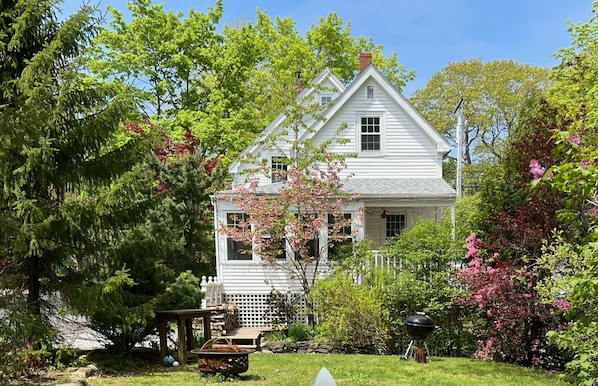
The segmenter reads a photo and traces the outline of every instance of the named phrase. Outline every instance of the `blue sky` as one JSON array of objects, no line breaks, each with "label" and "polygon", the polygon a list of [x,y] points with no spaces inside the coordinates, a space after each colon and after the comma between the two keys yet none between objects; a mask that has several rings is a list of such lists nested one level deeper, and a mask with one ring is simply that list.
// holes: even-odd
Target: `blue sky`
[{"label": "blue sky", "polygon": [[[551,67],[557,63],[552,55],[562,48],[571,45],[566,20],[577,22],[586,22],[591,18],[592,0],[366,0],[224,0],[223,24],[241,20],[254,21],[256,8],[266,11],[271,18],[277,16],[290,17],[296,21],[299,31],[303,32],[331,12],[336,12],[344,22],[349,22],[354,36],[370,36],[376,44],[383,44],[385,55],[397,51],[399,62],[416,71],[416,79],[408,83],[402,92],[408,97],[416,89],[424,87],[432,74],[440,70],[450,62],[457,62],[478,57],[485,61],[500,59],[510,59],[523,63]],[[158,0],[154,2],[166,4],[164,9],[187,12],[190,7],[203,12],[216,1],[198,0]],[[126,12],[126,0],[92,0],[91,4],[99,4],[99,9],[105,9],[108,4]],[[66,0],[61,5],[64,14],[70,14],[77,10],[84,0]]]}]

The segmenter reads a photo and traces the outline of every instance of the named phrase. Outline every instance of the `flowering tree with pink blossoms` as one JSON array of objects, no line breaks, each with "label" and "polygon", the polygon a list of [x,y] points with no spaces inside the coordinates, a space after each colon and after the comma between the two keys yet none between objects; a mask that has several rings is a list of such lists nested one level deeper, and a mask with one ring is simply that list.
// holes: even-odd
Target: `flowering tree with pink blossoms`
[{"label": "flowering tree with pink blossoms", "polygon": [[457,300],[462,304],[478,309],[477,317],[472,322],[472,331],[478,341],[478,356],[485,359],[497,359],[524,364],[560,368],[567,358],[562,358],[555,345],[551,345],[545,335],[548,330],[557,329],[562,320],[562,313],[554,303],[543,302],[536,286],[550,272],[536,269],[544,243],[552,238],[553,230],[559,226],[555,213],[562,207],[562,194],[543,184],[532,190],[529,184],[547,174],[546,165],[557,162],[551,137],[559,122],[552,107],[540,98],[535,104],[530,104],[530,111],[520,119],[520,124],[514,132],[502,162],[480,191],[484,223],[477,234],[469,237],[464,246],[467,251],[465,257],[467,265],[460,273],[459,277],[469,290],[470,294]]},{"label": "flowering tree with pink blossoms", "polygon": [[[306,300],[308,321],[313,324],[313,309],[309,297],[310,289],[321,272],[323,260],[329,248],[335,244],[345,242],[355,233],[354,219],[347,215],[346,204],[357,196],[342,190],[343,180],[341,173],[345,165],[344,155],[327,151],[331,145],[345,142],[338,136],[345,126],[339,127],[334,137],[315,146],[310,139],[301,139],[301,134],[312,129],[305,125],[305,106],[294,105],[287,112],[288,131],[266,137],[262,144],[265,149],[275,149],[286,169],[274,169],[258,157],[247,161],[259,166],[247,170],[248,184],[236,186],[232,191],[219,195],[220,198],[233,202],[244,215],[235,218],[235,226],[220,225],[220,232],[237,241],[252,245],[252,252],[260,257],[266,265],[289,273],[291,278],[299,282]],[[271,176],[276,173],[280,182],[270,185],[277,191],[266,193],[259,184],[259,175]],[[317,109],[312,112],[318,121]],[[320,237],[324,231],[327,237]]]},{"label": "flowering tree with pink blossoms", "polygon": [[537,277],[531,265],[520,265],[510,259],[501,258],[499,252],[491,252],[490,246],[486,244],[473,233],[467,239],[464,247],[467,251],[465,257],[468,261],[467,265],[460,273],[460,279],[471,291],[469,296],[459,300],[460,304],[473,305],[481,311],[481,322],[474,324],[474,334],[478,339],[478,348],[476,355],[480,358],[488,360],[497,359],[513,362],[539,365],[543,364],[543,355],[545,335],[549,328],[555,328],[558,324],[558,319],[555,315],[551,306],[540,301],[540,297],[534,287]]}]

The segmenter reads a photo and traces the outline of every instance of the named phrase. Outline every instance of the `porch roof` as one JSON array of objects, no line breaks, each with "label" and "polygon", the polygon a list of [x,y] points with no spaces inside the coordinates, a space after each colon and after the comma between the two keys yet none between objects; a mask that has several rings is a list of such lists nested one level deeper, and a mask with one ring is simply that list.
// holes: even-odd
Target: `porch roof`
[{"label": "porch roof", "polygon": [[399,178],[393,179],[389,178],[363,179],[354,178],[347,181],[343,186],[343,190],[352,193],[358,193],[361,198],[410,198],[414,199],[421,198],[456,198],[456,192],[443,178]]},{"label": "porch roof", "polygon": [[[421,199],[426,200],[433,199],[454,200],[456,196],[456,192],[443,178],[376,178],[366,179],[352,178],[343,183],[342,191],[350,193],[357,193],[361,199],[409,199],[414,200]],[[260,185],[256,190],[257,194],[277,194],[283,185],[283,182]],[[231,194],[231,190],[220,193]]]}]

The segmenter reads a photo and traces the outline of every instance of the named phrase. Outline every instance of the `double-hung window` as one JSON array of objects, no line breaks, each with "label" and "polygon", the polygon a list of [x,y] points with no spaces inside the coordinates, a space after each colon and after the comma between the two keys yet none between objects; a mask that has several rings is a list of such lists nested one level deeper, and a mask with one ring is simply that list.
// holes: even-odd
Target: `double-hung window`
[{"label": "double-hung window", "polygon": [[287,177],[287,158],[281,157],[273,156],[271,160],[271,170],[272,178],[271,180],[273,183],[278,182],[286,181]]},{"label": "double-hung window", "polygon": [[357,151],[362,154],[380,155],[384,153],[385,149],[385,121],[383,113],[374,113],[364,112],[357,114],[356,129],[357,139]]},{"label": "double-hung window", "polygon": [[[282,261],[286,260],[287,255],[286,246],[286,238],[284,237],[277,240],[273,240],[268,249],[269,255],[273,257],[277,261]],[[270,239],[271,237],[270,235],[266,235],[263,239]]]},{"label": "double-hung window", "polygon": [[[235,241],[232,237],[228,236],[227,239],[227,256],[229,261],[245,261],[252,260],[252,248],[250,244],[245,243],[241,241]],[[247,214],[239,212],[232,212],[227,214],[227,227],[238,227],[241,221],[245,221],[247,218]]]}]

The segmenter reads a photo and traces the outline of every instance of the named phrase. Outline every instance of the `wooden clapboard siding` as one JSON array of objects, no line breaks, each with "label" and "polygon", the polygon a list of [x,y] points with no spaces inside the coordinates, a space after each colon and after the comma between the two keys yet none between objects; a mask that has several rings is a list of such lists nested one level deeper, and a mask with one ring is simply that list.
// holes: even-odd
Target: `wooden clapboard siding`
[{"label": "wooden clapboard siding", "polygon": [[[319,144],[331,138],[337,128],[346,123],[347,127],[343,130],[342,137],[350,139],[347,144],[331,146],[330,151],[348,154],[353,152],[358,154],[356,158],[350,157],[346,159],[347,166],[343,174],[350,174],[356,178],[364,177],[373,178],[429,178],[440,177],[442,172],[442,159],[438,156],[437,143],[424,132],[420,128],[394,101],[382,85],[373,82],[362,85],[337,113],[327,121],[314,137],[314,143]],[[385,124],[384,137],[384,150],[380,156],[367,155],[359,152],[357,139],[359,134],[359,113],[366,114],[369,112],[378,114],[382,112]],[[375,100],[365,98],[367,86],[374,86]]]}]

